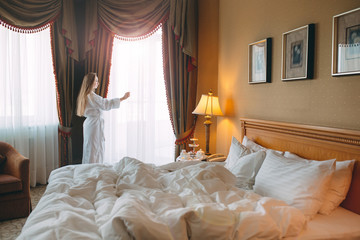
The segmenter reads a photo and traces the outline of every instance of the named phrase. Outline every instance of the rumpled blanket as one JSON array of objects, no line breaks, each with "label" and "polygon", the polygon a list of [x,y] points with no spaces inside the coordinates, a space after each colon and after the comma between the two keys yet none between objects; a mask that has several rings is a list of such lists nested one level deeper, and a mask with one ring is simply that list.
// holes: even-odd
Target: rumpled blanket
[{"label": "rumpled blanket", "polygon": [[46,191],[36,207],[27,220],[18,239],[162,239],[277,239],[298,235],[307,223],[301,211],[288,205],[282,201],[267,197],[263,197],[251,191],[235,187],[236,178],[232,173],[219,164],[202,163],[194,164],[180,164],[176,169],[176,163],[171,165],[171,170],[166,168],[144,163],[133,158],[125,157],[114,165],[94,164],[72,165],[63,167],[55,170],[51,173]]}]

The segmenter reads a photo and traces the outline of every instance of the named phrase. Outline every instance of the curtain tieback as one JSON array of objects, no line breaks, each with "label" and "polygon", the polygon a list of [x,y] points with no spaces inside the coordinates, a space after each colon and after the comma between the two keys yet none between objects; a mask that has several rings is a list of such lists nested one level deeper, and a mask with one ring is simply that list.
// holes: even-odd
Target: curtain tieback
[{"label": "curtain tieback", "polygon": [[195,130],[195,126],[197,125],[194,124],[191,129],[190,129],[183,133],[178,135],[177,137],[176,135],[176,139],[175,143],[176,145],[180,145],[186,143],[193,135]]},{"label": "curtain tieback", "polygon": [[68,137],[71,136],[71,132],[72,128],[63,126],[59,124],[58,127],[58,131],[60,135],[64,137]]},{"label": "curtain tieback", "polygon": [[[73,128],[63,126],[59,124],[58,127],[58,132],[61,137],[62,137],[63,141],[60,145],[61,146],[63,146],[63,153],[59,159],[59,165],[62,166],[68,165],[70,163],[69,159],[71,159],[71,156],[67,155],[69,154],[71,150],[71,146],[68,146],[68,144],[71,144],[71,129]],[[58,147],[60,148],[62,147]]]}]

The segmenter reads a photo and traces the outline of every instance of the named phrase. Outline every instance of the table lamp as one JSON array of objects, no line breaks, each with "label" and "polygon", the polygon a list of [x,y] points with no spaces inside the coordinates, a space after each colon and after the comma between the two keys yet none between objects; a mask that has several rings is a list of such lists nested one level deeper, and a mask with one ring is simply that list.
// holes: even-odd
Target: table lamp
[{"label": "table lamp", "polygon": [[220,108],[218,97],[214,96],[213,95],[212,91],[210,90],[208,94],[202,94],[201,98],[198,104],[195,109],[192,113],[194,114],[201,115],[205,115],[205,123],[204,121],[205,128],[206,146],[206,150],[205,154],[210,156],[209,149],[210,132],[211,118],[213,116],[222,116],[223,114]]}]

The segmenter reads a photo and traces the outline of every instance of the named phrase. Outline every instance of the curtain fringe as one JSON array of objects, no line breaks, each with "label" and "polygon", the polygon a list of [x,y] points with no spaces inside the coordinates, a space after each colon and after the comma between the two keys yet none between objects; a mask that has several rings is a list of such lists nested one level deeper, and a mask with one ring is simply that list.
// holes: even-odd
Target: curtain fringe
[{"label": "curtain fringe", "polygon": [[69,56],[70,55],[74,52],[74,49],[70,48],[70,46],[72,42],[69,38],[65,37],[65,35],[67,32],[67,30],[66,29],[62,29],[62,30],[61,32],[65,40],[66,45],[68,52]]},{"label": "curtain fringe", "polygon": [[170,68],[169,67],[168,58],[168,48],[167,39],[164,38],[168,35],[165,35],[165,32],[167,32],[166,25],[162,24],[162,43],[163,41],[162,51],[163,69],[164,83],[166,90],[166,95],[168,111],[169,116],[174,134],[176,134],[173,119],[171,112],[171,104],[169,94],[169,87],[166,81],[166,69]]},{"label": "curtain fringe", "polygon": [[196,62],[196,59],[193,57],[189,56],[188,61],[187,71],[190,72],[194,70],[195,68],[196,70],[196,64],[195,66]]},{"label": "curtain fringe", "polygon": [[26,28],[22,28],[11,25],[1,20],[0,21],[0,25],[1,25],[10,30],[19,33],[23,33],[28,34],[37,33],[49,27],[50,25],[49,23],[45,25],[38,28],[30,28],[32,29]]},{"label": "curtain fringe", "polygon": [[[153,35],[156,31],[162,27],[163,23],[167,21],[169,18],[169,13],[167,13],[160,21],[158,25],[157,25],[147,33],[143,35],[134,37],[129,37],[121,36],[115,33],[113,33],[115,38],[116,38],[123,41],[137,41],[145,39]],[[104,25],[106,29],[110,31],[105,25],[106,24],[101,24]]]},{"label": "curtain fringe", "polygon": [[94,48],[95,46],[95,40],[97,36],[98,32],[98,30],[97,30],[93,32],[94,36],[94,39],[91,39],[88,43],[90,44],[91,48]]},{"label": "curtain fringe", "polygon": [[[104,98],[107,98],[109,88],[110,82],[110,70],[108,75],[107,73],[107,79],[105,87],[105,91]],[[110,50],[111,48],[110,52],[111,50],[110,56],[112,56],[113,48],[113,38],[112,40],[111,46]],[[109,67],[111,70],[112,61],[112,57],[110,57],[110,62]]]},{"label": "curtain fringe", "polygon": [[[58,78],[57,78],[55,62],[56,62],[54,56],[54,51],[53,47],[54,39],[53,40],[54,32],[54,27],[52,22],[50,29],[51,47],[52,60],[53,68],[53,73],[55,78],[56,96],[57,106],[58,112],[59,122],[61,126],[63,125],[63,121],[61,111],[59,86]],[[60,129],[59,130],[60,132]]]},{"label": "curtain fringe", "polygon": [[10,30],[15,32],[28,34],[37,33],[49,27],[60,15],[60,12],[59,14],[49,21],[50,22],[44,23],[44,24],[37,27],[22,27],[13,25],[7,22],[2,19],[0,19],[0,25],[1,25]]},{"label": "curtain fringe", "polygon": [[125,41],[136,41],[143,40],[151,36],[162,27],[162,22],[160,22],[159,25],[158,25],[148,33],[144,35],[137,37],[126,37],[120,36],[116,34],[115,35],[114,37],[120,40]]}]

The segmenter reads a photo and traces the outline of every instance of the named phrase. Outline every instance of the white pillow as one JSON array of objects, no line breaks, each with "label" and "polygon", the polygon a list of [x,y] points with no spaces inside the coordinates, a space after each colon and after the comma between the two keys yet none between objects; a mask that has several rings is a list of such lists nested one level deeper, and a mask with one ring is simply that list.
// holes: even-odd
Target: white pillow
[{"label": "white pillow", "polygon": [[[244,146],[248,148],[252,151],[263,151],[272,150],[274,149],[269,149],[264,147],[259,144],[256,143],[248,138],[246,137],[248,136],[244,136],[243,141],[244,142],[242,142]],[[284,153],[281,151],[273,150],[275,151],[282,155]]]},{"label": "white pillow", "polygon": [[246,137],[248,136],[244,136],[242,143],[245,146],[250,149],[254,151],[265,151],[268,149],[256,143],[248,138]]},{"label": "white pillow", "polygon": [[226,160],[225,161],[225,165],[224,165],[227,169],[231,169],[237,164],[239,159],[243,156],[250,154],[250,150],[239,142],[233,135],[230,148],[229,153]]},{"label": "white pillow", "polygon": [[259,151],[244,156],[240,158],[232,168],[228,168],[228,170],[232,172],[236,177],[236,186],[240,188],[249,189],[253,189],[253,186],[255,182],[255,178],[264,160],[266,155],[264,151]]},{"label": "white pillow", "polygon": [[[351,183],[353,169],[355,160],[349,160],[345,161],[336,161],[335,171],[333,176],[330,182],[329,190],[327,192],[325,196],[324,202],[318,213],[329,215],[341,204],[341,202],[345,199]],[[291,158],[298,159],[303,159],[295,154],[289,152],[285,152],[284,156],[287,156]]]},{"label": "white pillow", "polygon": [[355,160],[349,160],[345,161],[340,161],[336,162],[336,169],[333,176],[331,180],[329,189],[325,197],[325,200],[323,205],[319,211],[321,214],[330,215],[341,203],[345,199],[351,183],[353,169]]},{"label": "white pillow", "polygon": [[273,151],[268,151],[265,159],[255,179],[254,190],[257,193],[263,196],[271,197],[285,201],[286,203],[299,209],[303,212],[305,216],[311,219],[319,210],[323,203],[325,194],[329,187],[330,181],[335,169],[335,159],[323,161],[307,160],[296,160],[285,157]]}]

